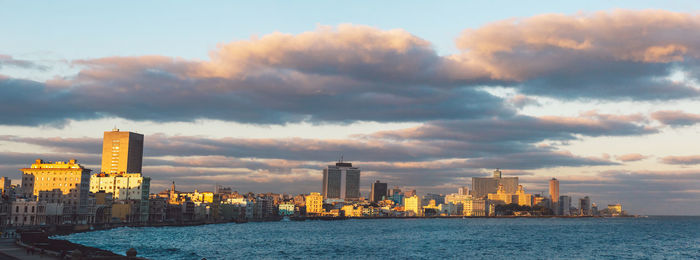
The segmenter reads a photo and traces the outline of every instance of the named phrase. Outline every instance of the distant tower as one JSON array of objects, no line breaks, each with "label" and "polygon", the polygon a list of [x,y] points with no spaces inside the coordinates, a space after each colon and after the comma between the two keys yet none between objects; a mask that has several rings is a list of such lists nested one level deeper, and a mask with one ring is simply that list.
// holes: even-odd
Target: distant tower
[{"label": "distant tower", "polygon": [[142,173],[143,148],[144,136],[141,134],[130,132],[123,132],[115,127],[112,131],[104,131],[102,157],[101,172],[110,173]]},{"label": "distant tower", "polygon": [[497,179],[501,179],[502,177],[502,171],[501,173],[500,169],[497,168],[493,173],[493,177]]},{"label": "distant tower", "polygon": [[559,182],[556,178],[552,178],[549,182],[549,193],[551,201],[551,207],[556,215],[560,215],[561,213],[559,205],[559,197],[560,199],[559,192]]},{"label": "distant tower", "polygon": [[381,183],[378,179],[376,182],[371,184],[370,199],[373,202],[377,202],[382,201],[386,196],[387,198],[387,191],[388,187],[387,183]]},{"label": "distant tower", "polygon": [[323,194],[324,199],[356,199],[360,198],[360,168],[352,166],[352,163],[343,162],[342,156],[340,161],[334,165],[330,165],[325,169],[323,169],[322,196]]},{"label": "distant tower", "polygon": [[552,178],[549,182],[549,192],[552,203],[557,203],[559,198],[559,182],[556,178]]}]

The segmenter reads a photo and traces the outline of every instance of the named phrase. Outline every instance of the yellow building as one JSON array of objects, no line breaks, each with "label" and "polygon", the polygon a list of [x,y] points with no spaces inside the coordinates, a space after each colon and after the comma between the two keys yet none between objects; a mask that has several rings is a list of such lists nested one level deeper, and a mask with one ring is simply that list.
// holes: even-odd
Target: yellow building
[{"label": "yellow building", "polygon": [[517,200],[518,205],[532,207],[533,198],[532,194],[526,194],[524,190],[522,185],[518,185],[518,189],[516,192]]},{"label": "yellow building", "polygon": [[619,204],[611,204],[607,206],[608,211],[612,214],[621,214],[622,212],[622,208],[621,204],[617,203]]},{"label": "yellow building", "polygon": [[518,201],[517,196],[516,198],[515,194],[511,194],[506,192],[503,185],[499,185],[498,189],[496,193],[489,193],[487,196],[489,201],[493,204],[499,205],[510,204]]},{"label": "yellow building", "polygon": [[307,215],[312,214],[319,214],[323,213],[323,196],[319,193],[317,192],[313,192],[306,196],[305,195],[305,199],[306,209]]},{"label": "yellow building", "polygon": [[116,128],[111,131],[104,132],[103,143],[101,172],[108,173],[142,173],[143,144],[144,136],[137,133],[120,131]]},{"label": "yellow building", "polygon": [[422,206],[422,202],[420,198],[416,195],[412,195],[414,196],[404,198],[404,211],[405,211],[407,215],[418,216],[422,216],[423,214]]},{"label": "yellow building", "polygon": [[363,206],[348,205],[344,205],[341,209],[341,211],[343,211],[346,217],[361,217],[362,215],[363,210]]},{"label": "yellow building", "polygon": [[67,162],[49,162],[38,159],[28,168],[19,169],[23,172],[22,179],[22,195],[29,200],[50,203],[57,203],[62,205],[64,218],[61,222],[82,223],[86,223],[89,219],[87,208],[87,203],[89,191],[90,170],[83,167],[74,160]]},{"label": "yellow building", "polygon": [[83,167],[74,160],[67,162],[49,162],[38,159],[28,168],[19,169],[23,172],[22,181],[22,191],[24,196],[28,198],[37,198],[42,201],[47,200],[56,200],[48,202],[59,202],[74,205],[85,205],[88,195],[89,190],[90,170]]}]

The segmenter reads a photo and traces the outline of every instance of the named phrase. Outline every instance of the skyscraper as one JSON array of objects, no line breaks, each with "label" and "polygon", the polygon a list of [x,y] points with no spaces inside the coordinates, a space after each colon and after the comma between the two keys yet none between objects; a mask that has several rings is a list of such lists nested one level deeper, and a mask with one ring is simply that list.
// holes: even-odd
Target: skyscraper
[{"label": "skyscraper", "polygon": [[557,215],[561,214],[559,211],[559,182],[556,178],[552,178],[549,182],[549,193],[551,202],[551,206],[555,214]]},{"label": "skyscraper", "polygon": [[381,183],[378,179],[376,182],[371,184],[370,199],[373,202],[377,202],[382,200],[386,197],[388,196],[387,193],[388,186],[387,183]]},{"label": "skyscraper", "polygon": [[359,185],[360,187],[360,168],[356,167],[352,167],[352,163],[345,163],[341,161],[333,165],[329,165],[323,172],[322,194],[325,199],[358,199],[360,196]]},{"label": "skyscraper", "polygon": [[556,178],[552,178],[549,182],[549,192],[551,201],[554,203],[558,202],[559,194],[559,182]]},{"label": "skyscraper", "polygon": [[591,201],[589,197],[587,196],[584,197],[579,199],[579,215],[585,216],[590,215],[591,215]]},{"label": "skyscraper", "polygon": [[572,197],[563,195],[559,197],[559,203],[558,201],[560,215],[568,216],[571,215],[571,198]]},{"label": "skyscraper", "polygon": [[474,177],[472,179],[472,196],[476,198],[480,198],[485,197],[490,193],[496,193],[499,187],[499,185],[503,185],[504,189],[506,193],[514,193],[517,191],[518,181],[518,177],[502,177],[502,172],[498,169],[496,169],[493,174],[493,177],[482,177],[484,178]]},{"label": "skyscraper", "polygon": [[111,131],[104,132],[102,156],[102,164],[101,172],[110,173],[141,173],[142,169],[143,147],[144,136],[141,134],[130,132],[122,132],[115,128]]}]

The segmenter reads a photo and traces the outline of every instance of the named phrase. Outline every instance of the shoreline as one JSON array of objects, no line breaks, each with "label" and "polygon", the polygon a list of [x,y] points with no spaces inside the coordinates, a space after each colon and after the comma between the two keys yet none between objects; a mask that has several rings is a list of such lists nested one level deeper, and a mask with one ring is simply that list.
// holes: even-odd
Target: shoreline
[{"label": "shoreline", "polygon": [[[232,223],[243,224],[249,222],[267,222],[284,221],[281,219],[267,219],[269,220],[246,221],[193,222],[187,223],[171,223],[149,224],[144,225],[140,224],[115,224],[95,225],[85,228],[84,225],[72,225],[48,227],[34,227],[25,231],[20,232],[22,239],[17,245],[25,248],[29,247],[38,250],[44,249],[49,254],[59,255],[60,252],[50,250],[59,244],[65,247],[69,247],[73,250],[78,249],[88,256],[97,259],[127,259],[127,256],[107,250],[85,245],[74,243],[67,240],[54,238],[57,236],[65,236],[78,233],[107,230],[124,227],[178,227],[197,226]],[[371,217],[330,217],[314,216],[290,217],[288,221],[332,221],[358,219],[491,219],[549,219],[553,218],[558,219],[618,218],[634,218],[641,217],[632,215],[628,216],[604,217],[606,216],[555,216],[550,216],[393,216]],[[42,236],[26,237],[23,235],[25,234],[38,232],[42,232]],[[142,259],[140,258],[129,258],[132,259]]]}]

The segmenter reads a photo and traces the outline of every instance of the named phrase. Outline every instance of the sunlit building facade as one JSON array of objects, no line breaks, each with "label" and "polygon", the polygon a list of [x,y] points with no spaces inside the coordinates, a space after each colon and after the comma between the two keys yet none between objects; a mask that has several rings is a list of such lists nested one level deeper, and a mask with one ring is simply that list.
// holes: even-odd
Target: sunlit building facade
[{"label": "sunlit building facade", "polygon": [[111,131],[104,132],[103,142],[101,172],[108,173],[141,173],[142,171],[143,148],[144,136],[141,134],[125,131],[120,131],[116,128]]},{"label": "sunlit building facade", "polygon": [[320,193],[316,192],[311,193],[305,197],[306,213],[311,215],[315,214],[319,214],[323,213],[323,197]]}]

